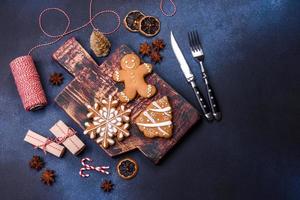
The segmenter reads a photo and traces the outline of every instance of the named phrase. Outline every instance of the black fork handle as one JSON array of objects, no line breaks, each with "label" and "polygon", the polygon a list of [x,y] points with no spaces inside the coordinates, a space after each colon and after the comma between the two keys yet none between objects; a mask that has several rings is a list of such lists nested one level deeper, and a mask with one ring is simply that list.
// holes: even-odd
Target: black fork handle
[{"label": "black fork handle", "polygon": [[190,83],[193,89],[195,95],[197,99],[199,104],[200,104],[201,109],[206,119],[209,121],[213,120],[213,116],[209,109],[209,108],[206,103],[204,98],[198,87],[196,85],[194,81],[190,81]]},{"label": "black fork handle", "polygon": [[203,64],[204,63],[200,62],[201,67],[202,75],[203,80],[206,86],[207,95],[209,100],[210,106],[211,107],[214,118],[219,121],[220,119],[221,121],[222,116],[218,106],[216,98],[213,90],[208,81],[208,79],[207,75],[204,70]]}]

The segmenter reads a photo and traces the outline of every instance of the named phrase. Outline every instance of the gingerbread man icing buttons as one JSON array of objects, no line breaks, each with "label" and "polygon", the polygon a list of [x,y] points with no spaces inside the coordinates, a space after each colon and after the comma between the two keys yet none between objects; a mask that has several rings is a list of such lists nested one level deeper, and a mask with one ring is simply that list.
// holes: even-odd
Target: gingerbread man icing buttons
[{"label": "gingerbread man icing buttons", "polygon": [[121,102],[126,102],[126,103],[135,98],[137,94],[145,98],[149,98],[153,96],[156,92],[156,90],[155,86],[146,83],[144,79],[144,77],[152,72],[152,65],[147,63],[141,64],[141,60],[140,59],[137,55],[132,53],[133,54],[128,54],[124,56],[121,60],[121,70],[117,71],[115,71],[113,75],[113,79],[117,82],[124,82],[125,86],[125,89],[121,92],[118,95]]}]

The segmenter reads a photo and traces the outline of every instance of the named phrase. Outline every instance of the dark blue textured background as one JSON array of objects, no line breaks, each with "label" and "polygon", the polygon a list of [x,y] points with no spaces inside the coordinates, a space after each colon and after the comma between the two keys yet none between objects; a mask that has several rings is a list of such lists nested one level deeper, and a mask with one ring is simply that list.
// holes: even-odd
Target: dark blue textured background
[{"label": "dark blue textured background", "polygon": [[[50,135],[49,129],[57,120],[61,119],[72,126],[81,133],[80,129],[54,102],[54,98],[73,78],[50,58],[52,54],[69,36],[53,46],[40,49],[33,54],[50,104],[43,110],[34,113],[23,110],[8,64],[13,58],[27,53],[28,49],[37,43],[48,41],[38,28],[37,19],[40,12],[47,7],[60,7],[67,11],[72,18],[71,27],[83,24],[88,19],[88,1],[34,0],[2,0],[0,6],[0,160],[0,195],[3,200],[18,199],[22,200],[33,199],[150,199],[252,200],[257,199],[300,200],[300,109],[299,102],[300,70],[299,66],[300,50],[300,0],[177,0],[178,12],[173,18],[164,17],[159,10],[159,0],[113,0],[99,0],[94,3],[94,10],[115,9],[124,17],[129,10],[139,9],[146,13],[158,16],[163,24],[159,36],[167,42],[163,64],[155,66],[155,71],[159,74],[194,105],[198,106],[190,88],[186,83],[171,49],[169,39],[169,31],[173,30],[194,72],[198,78],[197,83],[203,90],[199,67],[194,63],[188,50],[186,34],[188,30],[197,29],[201,35],[206,57],[205,64],[212,84],[217,94],[223,114],[223,121],[216,123],[199,122],[166,157],[157,167],[139,152],[134,152],[112,159],[86,137],[80,134],[80,138],[86,143],[88,149],[78,158],[68,152],[60,159],[50,155],[44,156],[47,168],[55,169],[58,176],[56,184],[51,187],[44,186],[39,179],[40,174],[28,168],[28,161],[33,154],[43,155],[42,151],[36,150],[23,141],[26,130],[31,129],[44,135]],[[78,176],[82,156],[91,156],[96,164],[109,164],[112,168],[113,173],[110,177],[93,173],[89,179],[83,179]],[[118,160],[126,155],[136,159],[141,167],[136,178],[127,182],[119,178],[114,169]],[[127,44],[136,50],[140,42],[148,40],[137,34],[130,33],[122,27],[119,31],[109,37],[112,42],[112,51],[122,44]],[[53,14],[44,20],[48,30],[58,34],[63,28],[64,22],[60,14]],[[62,87],[53,87],[48,84],[49,74],[56,71],[63,73],[66,78]],[[90,27],[73,34],[84,47],[89,49],[88,41],[91,31]],[[109,194],[103,193],[99,187],[102,178],[110,178],[115,184],[115,190]],[[110,17],[101,17],[96,20],[96,24],[108,31],[113,23]]]}]

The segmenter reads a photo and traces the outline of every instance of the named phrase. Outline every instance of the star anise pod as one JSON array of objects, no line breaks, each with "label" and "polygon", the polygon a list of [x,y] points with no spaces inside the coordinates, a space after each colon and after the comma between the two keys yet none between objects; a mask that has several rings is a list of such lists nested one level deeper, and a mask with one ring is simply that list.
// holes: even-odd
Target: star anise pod
[{"label": "star anise pod", "polygon": [[152,42],[152,46],[159,51],[164,49],[165,48],[165,44],[163,40],[161,39],[157,39]]},{"label": "star anise pod", "polygon": [[139,52],[142,56],[149,55],[151,51],[151,47],[147,42],[143,42],[145,43],[140,44]]},{"label": "star anise pod", "polygon": [[48,169],[44,171],[41,176],[41,181],[45,184],[50,186],[51,185],[55,182],[55,176],[56,178],[55,172],[54,170],[50,170]]},{"label": "star anise pod", "polygon": [[110,192],[112,189],[113,191],[114,185],[110,180],[104,180],[101,185],[101,189],[105,192]]},{"label": "star anise pod", "polygon": [[33,156],[29,163],[29,165],[32,169],[36,169],[38,171],[44,167],[44,163],[43,159],[39,156]]},{"label": "star anise pod", "polygon": [[150,55],[151,61],[153,61],[156,65],[156,63],[160,63],[162,61],[162,57],[158,51],[152,51]]},{"label": "star anise pod", "polygon": [[49,80],[52,85],[58,86],[62,84],[64,79],[63,75],[60,73],[56,73],[56,72],[50,75],[50,79]]}]

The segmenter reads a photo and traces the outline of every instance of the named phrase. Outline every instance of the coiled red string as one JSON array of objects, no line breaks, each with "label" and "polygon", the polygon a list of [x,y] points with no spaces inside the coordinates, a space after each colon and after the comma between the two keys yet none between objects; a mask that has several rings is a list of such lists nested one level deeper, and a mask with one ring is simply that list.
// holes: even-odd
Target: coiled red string
[{"label": "coiled red string", "polygon": [[175,15],[177,10],[177,8],[175,2],[173,0],[169,0],[170,3],[172,4],[173,10],[170,14],[166,13],[164,9],[164,4],[165,0],[161,0],[160,5],[160,9],[163,14],[164,15],[170,17]]},{"label": "coiled red string", "polygon": [[[42,11],[39,16],[39,26],[44,35],[45,35],[50,38],[55,38],[53,41],[41,44],[39,44],[33,47],[29,50],[28,55],[30,55],[35,49],[46,46],[51,45],[57,42],[63,38],[65,36],[72,33],[84,28],[89,25],[91,25],[92,26],[94,30],[98,30],[95,26],[93,22],[97,16],[105,14],[110,13],[115,15],[117,20],[117,25],[112,31],[108,32],[102,32],[103,34],[108,35],[113,33],[117,31],[119,28],[121,24],[121,20],[119,15],[116,11],[112,10],[105,10],[97,12],[95,15],[92,15],[92,6],[93,0],[90,0],[89,9],[89,21],[84,24],[83,25],[78,27],[71,30],[69,30],[71,21],[69,15],[63,10],[59,8],[54,7],[52,8],[48,8]],[[42,24],[42,19],[44,14],[50,11],[55,11],[59,12],[63,14],[67,20],[67,24],[63,33],[57,35],[53,35],[45,31],[45,30]]]},{"label": "coiled red string", "polygon": [[25,110],[29,111],[44,107],[47,103],[46,97],[44,91],[42,87],[38,73],[35,67],[34,62],[31,56],[27,55],[28,56],[23,56],[16,58],[12,61],[11,60],[10,66],[15,82]]}]

